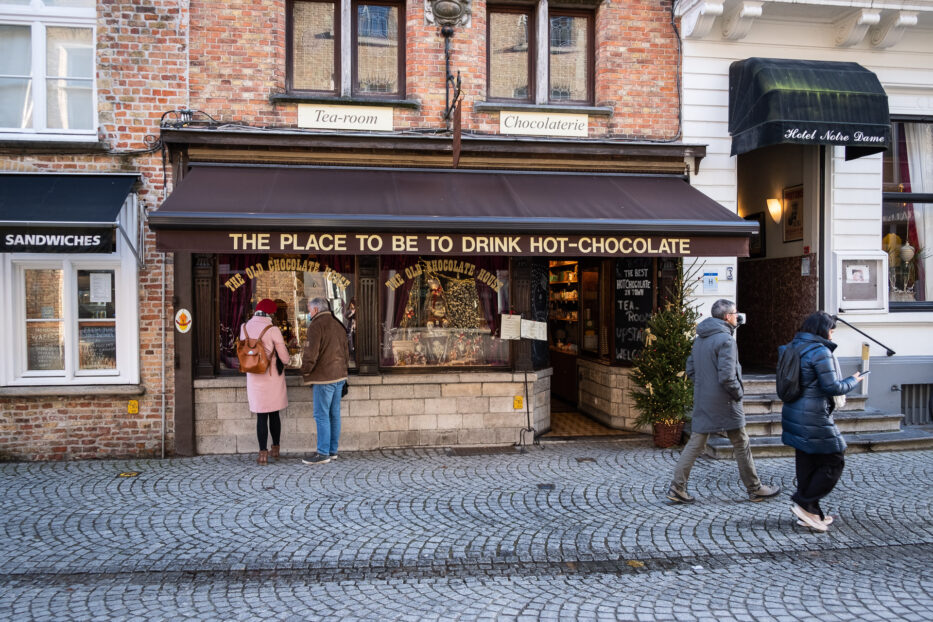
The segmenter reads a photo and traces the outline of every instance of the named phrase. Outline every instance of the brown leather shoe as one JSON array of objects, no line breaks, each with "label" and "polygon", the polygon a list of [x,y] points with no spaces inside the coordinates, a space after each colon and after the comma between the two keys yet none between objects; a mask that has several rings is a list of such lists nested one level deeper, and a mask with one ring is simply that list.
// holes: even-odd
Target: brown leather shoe
[{"label": "brown leather shoe", "polygon": [[268,465],[268,451],[260,451],[257,461],[257,465]]},{"label": "brown leather shoe", "polygon": [[280,456],[280,446],[276,445],[272,445],[270,448],[269,457],[270,457],[274,459],[278,459]]}]

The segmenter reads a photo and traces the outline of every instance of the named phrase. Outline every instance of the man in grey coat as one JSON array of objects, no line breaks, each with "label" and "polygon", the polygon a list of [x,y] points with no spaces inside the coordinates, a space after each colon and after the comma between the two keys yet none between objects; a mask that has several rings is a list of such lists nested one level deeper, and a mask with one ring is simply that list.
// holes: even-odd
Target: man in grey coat
[{"label": "man in grey coat", "polygon": [[694,382],[694,409],[692,415],[692,434],[675,468],[674,477],[666,497],[676,503],[692,503],[696,499],[687,493],[687,481],[695,461],[704,450],[710,433],[725,430],[732,444],[740,475],[751,501],[760,501],[777,495],[782,488],[763,485],[758,477],[745,428],[745,418],[742,402],[744,391],[734,332],[739,323],[735,302],[720,298],[712,305],[711,316],[698,324],[696,338],[686,365],[686,373]]}]

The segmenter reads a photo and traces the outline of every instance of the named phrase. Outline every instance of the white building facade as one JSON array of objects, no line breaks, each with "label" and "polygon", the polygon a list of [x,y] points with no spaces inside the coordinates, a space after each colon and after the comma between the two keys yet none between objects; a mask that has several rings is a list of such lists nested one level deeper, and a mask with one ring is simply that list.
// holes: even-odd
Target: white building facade
[{"label": "white building facade", "polygon": [[[933,379],[933,64],[933,2],[806,0],[802,2],[679,0],[673,8],[680,21],[683,61],[683,141],[709,145],[700,171],[692,170],[690,183],[715,200],[762,226],[761,238],[753,241],[752,258],[711,260],[703,266],[704,282],[697,287],[707,311],[713,299],[733,296],[750,317],[738,336],[744,366],[773,371],[777,345],[789,341],[803,317],[819,308],[837,315],[882,343],[884,348],[841,323],[835,336],[844,370],[853,371],[866,354],[871,368],[868,406],[907,414],[907,423],[929,422]],[[830,118],[818,136],[793,135],[734,156],[730,124],[751,111],[730,109],[730,85],[734,100],[747,95],[748,84],[729,76],[731,65],[756,58],[779,66],[783,60],[856,64],[876,76],[887,99],[891,133],[886,151],[848,160],[837,131],[853,128],[842,118],[837,129]],[[835,106],[848,97],[835,71],[826,71],[826,83],[808,93],[817,116],[836,91]],[[849,113],[857,117],[865,110],[857,97],[851,97]],[[806,90],[792,76],[788,75],[781,88]],[[807,117],[799,108],[791,114]]]}]

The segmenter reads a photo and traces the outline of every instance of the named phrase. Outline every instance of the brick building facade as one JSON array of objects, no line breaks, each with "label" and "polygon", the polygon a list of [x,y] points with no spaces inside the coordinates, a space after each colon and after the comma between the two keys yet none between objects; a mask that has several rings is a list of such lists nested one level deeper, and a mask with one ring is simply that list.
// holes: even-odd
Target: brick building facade
[{"label": "brick building facade", "polygon": [[[93,32],[93,84],[95,115],[85,131],[42,127],[35,124],[0,129],[0,184],[9,183],[5,174],[34,174],[40,185],[44,176],[127,174],[139,176],[131,188],[139,205],[148,212],[157,208],[164,197],[162,158],[157,143],[162,114],[187,105],[186,72],[189,17],[179,2],[148,0],[144,2],[88,2],[79,8],[59,9],[37,2],[26,8],[0,2],[0,21],[12,41],[18,35],[31,42],[42,35],[51,40],[50,29],[61,23],[76,24]],[[15,292],[15,271],[11,266],[27,255],[0,254],[5,263],[3,320],[5,373],[0,386],[0,459],[38,460],[161,455],[163,443],[162,415],[165,411],[164,443],[168,454],[173,449],[172,384],[173,342],[167,335],[172,323],[171,292],[172,257],[156,251],[153,235],[147,231],[141,248],[144,268],[139,268],[131,290],[115,294],[135,299],[125,307],[138,315],[135,343],[126,349],[126,356],[138,358],[138,371],[123,384],[97,384],[98,379],[77,377],[65,384],[60,376],[24,380],[12,364],[24,327],[14,325],[8,312],[24,302]],[[4,195],[5,207],[14,208],[15,197]],[[28,215],[31,205],[19,205],[18,210]],[[30,254],[31,260],[59,256]],[[170,285],[163,298],[162,287],[167,281]]]},{"label": "brick building facade", "polygon": [[[169,240],[188,221],[170,222],[178,204],[204,190],[193,174],[210,166],[281,167],[378,167],[376,174],[391,174],[400,167],[444,172],[452,167],[453,134],[445,117],[445,41],[439,22],[424,0],[399,3],[198,0],[145,2],[97,2],[94,8],[95,115],[92,132],[78,135],[12,128],[0,135],[0,170],[62,174],[77,172],[136,173],[140,178],[132,189],[154,227],[143,226],[144,249],[134,301],[138,322],[138,381],[104,387],[77,379],[66,387],[24,379],[11,365],[0,386],[0,456],[19,459],[62,459],[116,456],[248,451],[255,442],[240,375],[223,371],[224,286],[217,276],[237,263],[236,255],[210,246]],[[477,173],[499,171],[510,181],[525,173],[605,174],[680,182],[705,153],[704,146],[680,143],[679,42],[669,2],[510,2],[499,5],[475,0],[449,36],[450,66],[463,83],[461,167]],[[376,317],[388,315],[385,291],[367,291],[368,283],[381,283],[389,264],[388,254],[353,254],[348,275],[368,315],[360,329],[361,350],[347,408],[346,448],[516,441],[526,418],[511,407],[511,397],[525,392],[537,433],[548,429],[552,372],[547,349],[526,342],[507,344],[505,364],[440,370],[429,365],[405,377],[383,372],[399,364]],[[616,239],[616,252],[593,255],[599,290],[601,344],[585,365],[570,361],[580,407],[615,427],[631,427],[633,415],[625,397],[626,367],[614,356],[611,276],[628,238]],[[547,303],[532,303],[534,281],[546,282],[549,257],[540,251],[525,258],[513,256],[502,273],[515,310],[547,323]],[[316,127],[301,120],[303,107],[391,111],[388,130]],[[584,118],[583,134],[571,139],[540,131],[528,136],[504,134],[501,117],[505,113]],[[740,254],[750,232],[730,221],[727,213],[716,226],[686,231],[699,255]],[[304,440],[286,449],[305,450],[312,441],[309,403],[295,387],[297,420],[285,429]],[[489,97],[488,66],[518,68],[510,98]],[[515,41],[509,49],[529,60],[522,88],[521,63],[488,61],[489,37]],[[612,234],[658,236],[666,228],[619,221]],[[194,328],[188,333],[173,331],[172,316],[182,307],[194,313]],[[245,216],[258,211],[245,195],[227,197],[230,212]],[[517,12],[525,16],[502,31],[490,28],[489,15]],[[0,2],[0,24],[27,24],[30,18]],[[8,255],[5,287],[15,287],[17,255]],[[646,257],[658,238],[647,238],[628,255]],[[664,250],[650,259],[660,276],[662,260],[685,254]],[[601,225],[591,218],[577,233],[599,233]],[[311,64],[316,54],[332,65],[330,74]],[[504,234],[503,222],[485,221],[490,234]],[[422,387],[404,400],[396,384]],[[717,234],[729,246],[701,245]],[[401,58],[397,77],[386,58]],[[128,414],[128,400],[138,400],[138,413]],[[488,317],[476,321],[498,336]],[[17,332],[16,320],[9,319],[3,329]],[[389,53],[385,41],[403,41]],[[548,234],[567,233],[554,224]],[[272,261],[269,252],[255,261]]]}]

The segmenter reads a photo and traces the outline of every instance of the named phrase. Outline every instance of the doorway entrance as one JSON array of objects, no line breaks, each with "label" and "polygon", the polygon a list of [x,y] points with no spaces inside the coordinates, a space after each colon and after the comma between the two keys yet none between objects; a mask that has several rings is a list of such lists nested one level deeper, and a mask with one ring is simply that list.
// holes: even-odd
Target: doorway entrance
[{"label": "doorway entrance", "polygon": [[819,304],[820,196],[822,186],[820,168],[821,147],[815,146],[781,144],[762,148],[740,155],[737,164],[738,206],[739,216],[759,223],[760,233],[751,240],[751,257],[737,259],[737,306],[747,317],[747,324],[739,329],[737,336],[740,359],[747,372],[774,373],[778,346],[790,341],[805,317],[817,309]]}]

